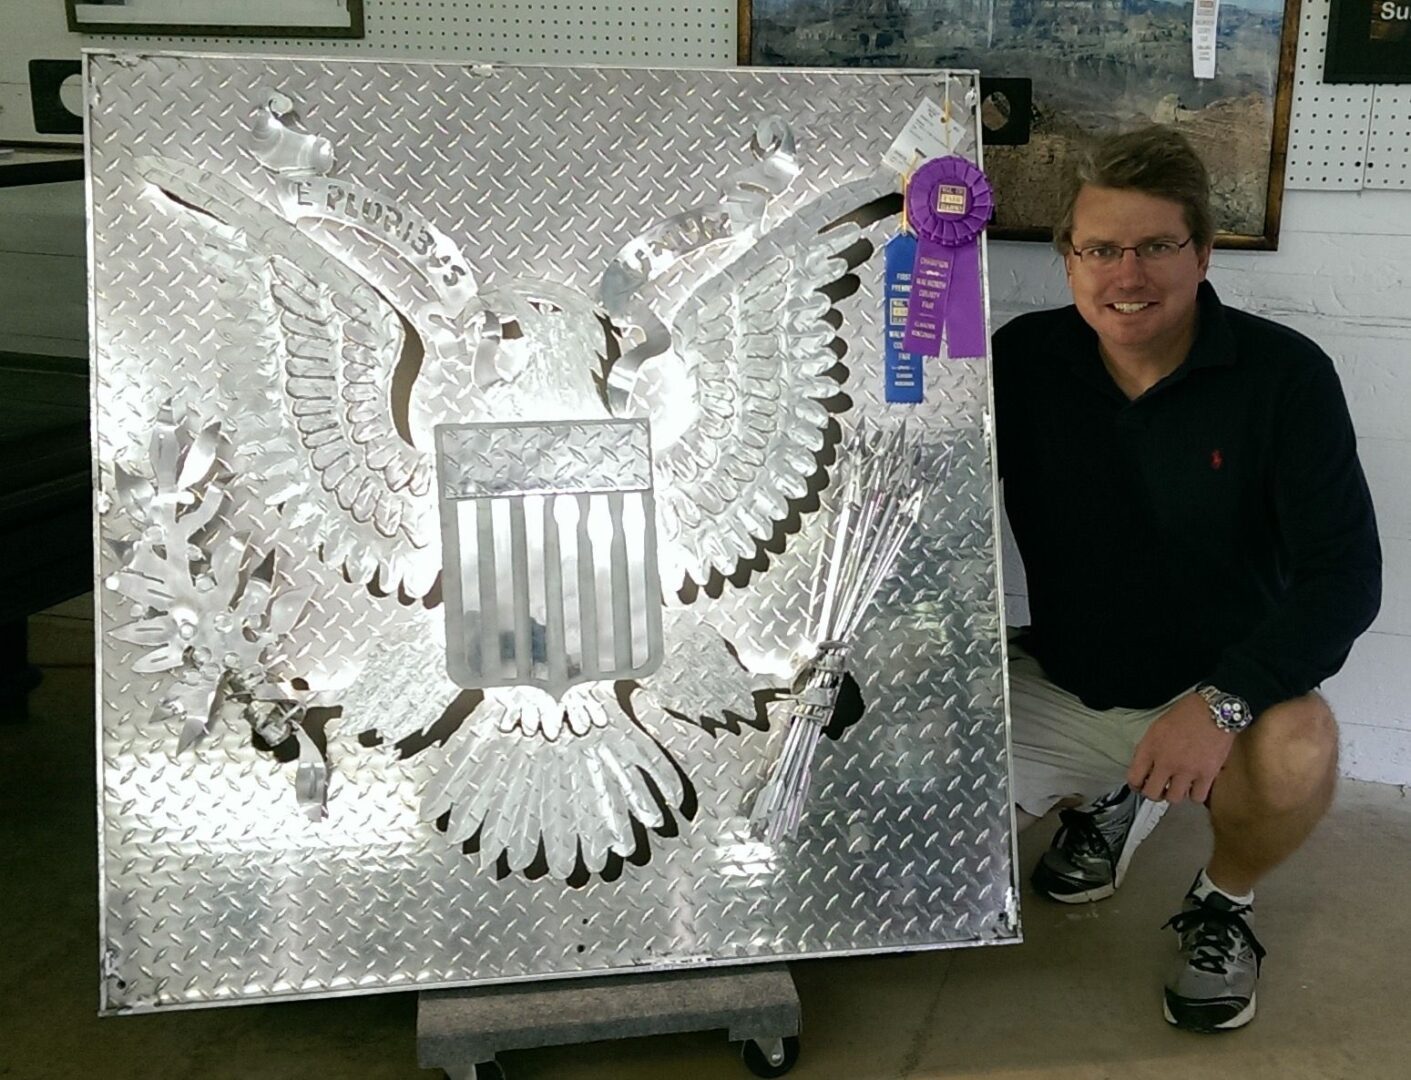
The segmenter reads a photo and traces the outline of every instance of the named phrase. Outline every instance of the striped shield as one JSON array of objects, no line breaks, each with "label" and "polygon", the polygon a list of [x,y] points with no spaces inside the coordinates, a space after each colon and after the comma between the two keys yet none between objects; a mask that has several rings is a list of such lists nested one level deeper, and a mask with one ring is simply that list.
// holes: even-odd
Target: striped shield
[{"label": "striped shield", "polygon": [[531,684],[557,697],[575,683],[646,676],[660,665],[663,649],[649,429],[645,418],[563,422],[526,422],[440,425],[436,428],[449,674],[468,689]]}]

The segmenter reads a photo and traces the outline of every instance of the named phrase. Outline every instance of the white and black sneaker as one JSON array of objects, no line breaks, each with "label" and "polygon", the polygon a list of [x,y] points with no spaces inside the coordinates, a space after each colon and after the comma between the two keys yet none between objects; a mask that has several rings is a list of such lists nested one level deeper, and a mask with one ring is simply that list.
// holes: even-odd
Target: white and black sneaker
[{"label": "white and black sneaker", "polygon": [[1237,1029],[1251,1022],[1256,1012],[1256,985],[1265,951],[1251,930],[1252,906],[1239,903],[1216,890],[1199,899],[1193,886],[1186,896],[1182,912],[1166,923],[1179,933],[1181,959],[1166,984],[1163,1011],[1167,1022],[1188,1030],[1210,1033]]},{"label": "white and black sneaker", "polygon": [[1136,848],[1153,830],[1169,805],[1164,801],[1154,802],[1124,786],[1084,808],[1063,810],[1060,814],[1062,824],[1051,845],[1036,865],[1031,880],[1036,892],[1062,903],[1080,903],[1100,900],[1112,895],[1123,881]]}]

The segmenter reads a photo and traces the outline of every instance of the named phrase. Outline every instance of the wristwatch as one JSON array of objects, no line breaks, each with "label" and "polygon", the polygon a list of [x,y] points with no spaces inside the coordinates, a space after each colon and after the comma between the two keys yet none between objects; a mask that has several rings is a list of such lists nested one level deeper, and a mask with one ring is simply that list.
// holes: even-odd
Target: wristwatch
[{"label": "wristwatch", "polygon": [[1243,699],[1233,694],[1227,693],[1208,683],[1204,683],[1196,686],[1196,692],[1207,704],[1210,709],[1213,721],[1218,728],[1229,733],[1238,733],[1245,729],[1252,723],[1254,716],[1249,704]]}]

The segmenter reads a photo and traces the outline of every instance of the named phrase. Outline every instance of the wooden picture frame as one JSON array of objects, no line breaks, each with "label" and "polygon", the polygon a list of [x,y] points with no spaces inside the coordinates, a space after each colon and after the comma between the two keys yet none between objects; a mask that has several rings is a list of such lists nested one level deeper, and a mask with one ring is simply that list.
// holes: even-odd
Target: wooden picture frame
[{"label": "wooden picture frame", "polygon": [[[1085,132],[1131,128],[1146,122],[1167,122],[1186,133],[1210,167],[1220,247],[1265,250],[1277,249],[1294,79],[1300,0],[1223,0],[1215,80],[1196,80],[1191,72],[1190,6],[1153,0],[1137,5],[1114,0],[1077,11],[1041,0],[1011,0],[986,27],[966,25],[967,6],[956,0],[936,0],[930,8],[857,2],[824,6],[817,0],[738,0],[738,62],[743,65],[830,67],[978,68],[983,76],[1030,77],[1033,90],[1032,134],[1027,145],[1003,146],[986,139],[985,164],[997,190],[996,220],[989,233],[998,239],[1050,240],[1057,199],[1055,181]],[[1092,82],[1070,77],[1073,69],[1093,71]]]},{"label": "wooden picture frame", "polygon": [[[92,34],[185,35],[236,37],[358,38],[365,37],[364,0],[342,0],[347,13],[346,26],[300,23],[244,23],[231,20],[242,7],[240,0],[184,0],[182,17],[176,18],[170,14],[160,21],[134,21],[126,17],[118,18],[116,12],[134,5],[134,0],[64,0],[69,31]],[[102,18],[98,8],[114,8],[113,18]]]}]

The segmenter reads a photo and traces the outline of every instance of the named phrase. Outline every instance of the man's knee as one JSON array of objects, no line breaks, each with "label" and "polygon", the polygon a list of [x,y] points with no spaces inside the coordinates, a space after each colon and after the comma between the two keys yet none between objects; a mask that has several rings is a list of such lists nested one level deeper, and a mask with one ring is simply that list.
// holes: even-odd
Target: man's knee
[{"label": "man's knee", "polygon": [[1236,742],[1236,749],[1254,796],[1267,809],[1277,812],[1295,809],[1324,794],[1336,766],[1338,747],[1338,726],[1328,703],[1317,692],[1268,708]]}]

